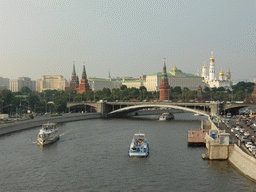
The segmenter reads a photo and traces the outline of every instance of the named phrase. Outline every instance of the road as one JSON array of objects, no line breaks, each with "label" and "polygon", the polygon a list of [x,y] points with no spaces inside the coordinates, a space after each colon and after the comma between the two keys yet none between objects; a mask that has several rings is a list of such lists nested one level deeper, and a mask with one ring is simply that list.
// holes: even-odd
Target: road
[{"label": "road", "polygon": [[[256,133],[247,125],[245,121],[241,120],[238,120],[237,116],[236,118],[231,118],[228,124],[222,122],[220,123],[215,123],[217,127],[218,127],[222,130],[225,130],[225,132],[230,133],[230,143],[232,144],[236,144],[244,151],[251,156],[253,156],[251,152],[245,147],[245,142],[243,142],[239,139],[237,138],[233,132],[231,132],[231,128],[233,128],[237,127],[236,122],[239,121],[239,127],[243,128],[250,133],[250,136],[248,137],[248,141],[251,141],[251,137],[253,136],[256,137]],[[252,120],[253,124],[254,123],[256,122]]]}]

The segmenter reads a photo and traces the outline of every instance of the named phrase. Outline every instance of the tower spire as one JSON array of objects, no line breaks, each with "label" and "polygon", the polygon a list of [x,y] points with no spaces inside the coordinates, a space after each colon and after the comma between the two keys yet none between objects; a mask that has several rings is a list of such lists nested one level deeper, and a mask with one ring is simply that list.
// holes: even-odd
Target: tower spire
[{"label": "tower spire", "polygon": [[83,62],[84,66],[83,64],[83,70],[82,77],[85,77],[86,79],[86,73],[85,66],[85,62]]},{"label": "tower spire", "polygon": [[73,61],[73,71],[72,75],[76,75],[75,68],[75,61]]}]

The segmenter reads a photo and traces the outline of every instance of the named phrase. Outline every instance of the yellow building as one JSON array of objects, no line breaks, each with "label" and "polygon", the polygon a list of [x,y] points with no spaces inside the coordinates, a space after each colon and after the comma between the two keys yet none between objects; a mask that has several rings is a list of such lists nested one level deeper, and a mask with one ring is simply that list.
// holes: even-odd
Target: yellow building
[{"label": "yellow building", "polygon": [[46,76],[42,76],[42,78],[37,80],[36,83],[36,91],[41,92],[45,90],[64,90],[64,88],[68,86],[68,84],[67,80],[60,75],[44,75]]}]

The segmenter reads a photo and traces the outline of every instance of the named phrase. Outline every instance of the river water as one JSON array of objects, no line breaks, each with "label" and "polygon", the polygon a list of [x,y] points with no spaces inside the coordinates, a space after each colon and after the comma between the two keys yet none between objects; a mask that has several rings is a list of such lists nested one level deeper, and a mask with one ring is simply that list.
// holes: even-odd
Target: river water
[{"label": "river water", "polygon": [[[53,144],[46,147],[39,147],[36,143],[36,138],[40,128],[36,128],[7,135],[0,137],[0,149],[1,153],[0,162],[0,191],[252,191],[256,190],[256,184],[242,175],[227,161],[212,161],[202,160],[202,154],[206,152],[204,147],[194,147],[192,148],[187,146],[187,132],[191,129],[198,129],[200,126],[200,120],[205,117],[194,117],[193,114],[186,113],[182,114],[176,114],[174,121],[164,122],[158,121],[156,116],[133,119],[114,119],[106,120],[102,119],[88,120],[61,124],[58,126],[61,135],[60,140]],[[133,133],[144,132],[150,147],[150,153],[148,158],[128,158],[128,148],[133,137]]]}]

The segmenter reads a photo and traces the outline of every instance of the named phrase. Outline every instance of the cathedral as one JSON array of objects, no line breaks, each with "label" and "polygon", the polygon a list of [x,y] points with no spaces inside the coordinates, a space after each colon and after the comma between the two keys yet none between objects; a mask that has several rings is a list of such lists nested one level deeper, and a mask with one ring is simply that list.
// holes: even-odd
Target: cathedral
[{"label": "cathedral", "polygon": [[91,91],[91,89],[87,79],[87,77],[85,69],[85,65],[83,65],[82,79],[81,80],[79,84],[79,78],[76,74],[75,70],[75,66],[73,63],[73,70],[71,78],[71,81],[69,83],[69,87],[65,87],[65,91],[72,90],[74,90],[79,94],[89,91]]},{"label": "cathedral", "polygon": [[215,60],[213,56],[213,51],[210,60],[209,75],[207,75],[207,67],[204,62],[204,66],[202,68],[202,73],[201,77],[203,77],[203,82],[211,88],[216,88],[223,87],[226,89],[231,89],[231,87],[233,84],[231,78],[231,73],[229,67],[227,72],[225,77],[225,73],[224,75],[223,70],[221,70],[219,74],[219,78],[217,80],[217,77],[215,75],[215,64],[214,62]]}]

